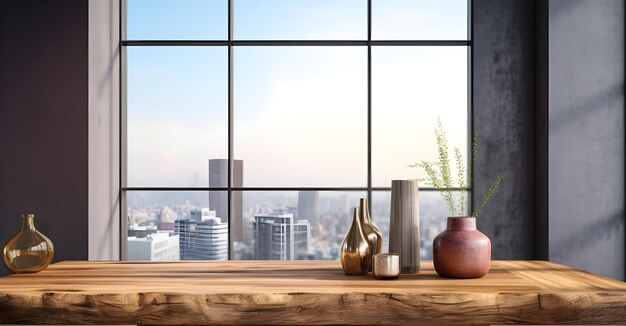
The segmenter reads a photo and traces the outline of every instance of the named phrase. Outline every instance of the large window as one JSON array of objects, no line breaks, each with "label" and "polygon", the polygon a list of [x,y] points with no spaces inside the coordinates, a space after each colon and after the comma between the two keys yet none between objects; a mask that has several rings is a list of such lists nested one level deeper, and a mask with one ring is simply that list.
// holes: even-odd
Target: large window
[{"label": "large window", "polygon": [[[434,129],[438,115],[443,121],[451,144],[467,152],[470,129],[469,81],[470,71],[469,3],[461,0],[122,0],[122,99],[121,190],[123,223],[122,256],[128,259],[157,260],[196,259],[337,259],[341,242],[350,225],[351,211],[361,197],[369,197],[373,218],[387,239],[388,234],[391,179],[421,178],[421,172],[406,166],[418,160],[436,160]],[[448,208],[435,190],[423,187],[420,193],[422,258],[430,258],[432,238],[444,228]]]}]

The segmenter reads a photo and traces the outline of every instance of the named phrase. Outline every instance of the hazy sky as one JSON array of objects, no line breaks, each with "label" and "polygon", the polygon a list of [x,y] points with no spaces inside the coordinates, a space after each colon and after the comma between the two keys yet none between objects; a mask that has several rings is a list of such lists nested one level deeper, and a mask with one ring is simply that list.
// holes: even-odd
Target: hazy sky
[{"label": "hazy sky", "polygon": [[[235,158],[244,160],[244,186],[366,186],[367,179],[367,47],[253,47],[247,46],[234,48],[234,140]],[[128,185],[133,186],[208,186],[208,158],[227,158],[227,49],[223,47],[128,47]],[[458,146],[466,153],[467,133],[467,47],[373,47],[372,52],[372,159],[374,186],[389,186],[391,179],[416,177],[416,170],[405,166],[417,160],[436,158],[433,130],[437,114],[443,119],[452,146]],[[235,0],[235,39],[365,39],[367,35],[367,0]],[[128,0],[128,39],[226,39],[226,1]],[[465,1],[373,0],[373,39],[466,39],[467,5]]]}]

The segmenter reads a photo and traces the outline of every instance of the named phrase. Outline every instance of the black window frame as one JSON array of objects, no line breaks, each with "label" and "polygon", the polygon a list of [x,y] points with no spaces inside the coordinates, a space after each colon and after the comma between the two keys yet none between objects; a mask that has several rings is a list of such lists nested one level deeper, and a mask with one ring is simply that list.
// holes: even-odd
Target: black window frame
[{"label": "black window frame", "polygon": [[[467,0],[467,40],[372,40],[372,0],[367,0],[367,40],[234,40],[234,0],[228,0],[228,40],[126,40],[126,18],[127,0],[119,0],[119,39],[118,52],[120,56],[119,77],[120,75],[119,92],[120,96],[119,103],[119,171],[120,259],[126,261],[128,225],[126,193],[136,191],[204,191],[226,191],[228,195],[228,260],[232,260],[231,221],[230,217],[233,203],[233,192],[276,191],[318,191],[341,192],[356,191],[367,192],[368,202],[372,203],[372,193],[376,191],[391,191],[391,187],[372,187],[372,47],[385,46],[420,46],[441,47],[459,46],[466,47],[468,53],[467,58],[467,103],[468,157],[472,147],[473,121],[472,109],[473,105],[472,94],[473,58],[472,0]],[[361,187],[233,187],[233,175],[234,150],[233,145],[234,134],[233,113],[233,48],[242,46],[367,46],[367,186]],[[128,47],[144,47],[147,46],[227,46],[228,52],[228,187],[128,187],[126,182],[127,178],[126,117],[126,63],[126,51]],[[473,184],[470,184],[467,189],[468,209],[472,210],[474,205],[472,192]],[[439,191],[431,187],[419,187],[419,191]],[[454,187],[449,190],[463,190]]]}]

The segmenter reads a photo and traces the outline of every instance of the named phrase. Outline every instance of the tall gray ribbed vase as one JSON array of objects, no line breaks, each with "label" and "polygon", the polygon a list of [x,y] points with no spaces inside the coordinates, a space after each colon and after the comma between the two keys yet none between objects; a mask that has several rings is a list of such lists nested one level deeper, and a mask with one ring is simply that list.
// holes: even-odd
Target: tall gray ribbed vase
[{"label": "tall gray ribbed vase", "polygon": [[390,253],[398,253],[400,260],[400,274],[414,274],[420,271],[420,239],[419,216],[419,203],[418,182],[409,180],[393,180],[392,185],[389,248]]}]

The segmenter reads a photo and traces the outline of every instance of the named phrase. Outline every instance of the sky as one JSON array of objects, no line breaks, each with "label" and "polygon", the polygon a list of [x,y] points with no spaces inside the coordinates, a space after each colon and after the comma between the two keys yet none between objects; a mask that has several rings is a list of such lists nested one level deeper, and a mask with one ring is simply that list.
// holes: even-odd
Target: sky
[{"label": "sky", "polygon": [[[297,186],[362,187],[367,185],[367,47],[277,47],[247,46],[234,48],[234,112],[234,158],[244,160],[244,186]],[[164,47],[127,47],[127,70],[128,186],[208,186],[208,158],[227,158],[227,48],[220,46]],[[441,117],[452,147],[459,147],[465,154],[467,141],[467,47],[430,47],[372,47],[372,153],[373,187],[388,187],[392,179],[417,178],[419,171],[405,167],[416,160],[436,160],[434,129],[437,115]],[[367,0],[234,0],[234,39],[321,39],[360,40],[367,38]],[[226,0],[128,0],[127,39],[195,39],[223,40],[227,37]],[[373,0],[372,39],[467,39],[467,5],[465,1],[419,0]]]}]

